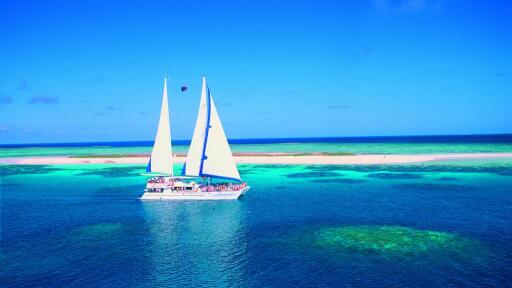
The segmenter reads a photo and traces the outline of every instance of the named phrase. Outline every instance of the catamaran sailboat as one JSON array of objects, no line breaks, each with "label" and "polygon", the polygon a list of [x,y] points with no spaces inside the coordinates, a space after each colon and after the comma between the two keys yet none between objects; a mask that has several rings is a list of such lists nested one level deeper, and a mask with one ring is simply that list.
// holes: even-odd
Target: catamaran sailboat
[{"label": "catamaran sailboat", "polygon": [[249,189],[246,183],[242,182],[236,164],[234,160],[210,91],[207,86],[205,77],[203,77],[202,90],[198,114],[194,132],[185,163],[182,170],[181,176],[174,176],[173,169],[173,159],[171,143],[171,136],[167,95],[167,85],[165,80],[159,124],[151,156],[146,171],[151,178],[147,181],[145,192],[142,196],[141,200],[223,200],[236,199],[245,194]]}]

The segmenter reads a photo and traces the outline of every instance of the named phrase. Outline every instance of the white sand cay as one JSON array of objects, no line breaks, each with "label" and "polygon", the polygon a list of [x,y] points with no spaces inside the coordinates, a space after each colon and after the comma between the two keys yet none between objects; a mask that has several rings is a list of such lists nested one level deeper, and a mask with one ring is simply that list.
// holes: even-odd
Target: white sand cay
[{"label": "white sand cay", "polygon": [[[259,156],[256,154],[244,156],[235,156],[236,163],[257,164],[307,164],[338,165],[347,164],[356,165],[389,164],[415,163],[444,160],[488,159],[505,158],[512,158],[512,153],[455,153],[453,154],[420,154],[398,155],[394,154],[386,155],[377,155],[373,154],[363,155],[339,156],[327,155],[275,155],[265,155]],[[14,157],[0,158],[0,164],[50,165],[55,164],[103,164],[107,163],[116,164],[146,164],[150,158],[141,156],[131,157],[105,157],[77,158],[62,156],[51,156],[47,157]],[[186,161],[184,156],[175,157],[175,162],[180,163]]]}]

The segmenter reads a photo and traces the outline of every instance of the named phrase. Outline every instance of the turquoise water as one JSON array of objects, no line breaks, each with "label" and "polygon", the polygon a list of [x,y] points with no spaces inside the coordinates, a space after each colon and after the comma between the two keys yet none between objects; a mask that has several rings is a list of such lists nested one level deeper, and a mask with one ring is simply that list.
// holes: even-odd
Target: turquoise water
[{"label": "turquoise water", "polygon": [[[379,143],[373,143],[284,143],[262,144],[231,144],[232,151],[236,153],[265,152],[315,153],[321,152],[334,153],[373,154],[426,154],[447,153],[512,152],[512,142],[504,143]],[[66,155],[73,156],[100,155],[150,154],[152,148],[148,146],[121,147],[101,146],[95,147],[45,147],[11,148],[0,148],[0,157],[44,156]],[[185,154],[188,150],[188,146],[184,145],[175,145],[173,148],[174,153],[178,153]]]},{"label": "turquoise water", "polygon": [[0,280],[3,287],[37,286],[112,287],[376,287],[404,286],[437,287],[506,287],[512,284],[512,160],[473,160],[436,162],[411,165],[333,166],[239,165],[242,176],[253,188],[239,201],[215,202],[142,202],[136,199],[141,195],[145,179],[138,174],[144,170],[144,165],[109,165],[1,166],[1,258]]}]

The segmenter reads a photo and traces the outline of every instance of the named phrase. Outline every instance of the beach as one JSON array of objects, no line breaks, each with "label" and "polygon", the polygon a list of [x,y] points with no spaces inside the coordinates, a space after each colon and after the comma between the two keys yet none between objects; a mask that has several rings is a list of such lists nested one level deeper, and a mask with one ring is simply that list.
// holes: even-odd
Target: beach
[{"label": "beach", "polygon": [[[304,165],[312,164],[321,165],[341,165],[345,164],[356,165],[397,164],[418,163],[435,161],[452,160],[489,159],[512,159],[512,153],[457,153],[435,154],[374,154],[352,155],[331,155],[319,153],[315,154],[302,154],[298,155],[291,153],[239,153],[234,156],[236,162],[242,164],[271,164]],[[10,157],[0,158],[0,164],[42,165],[75,164],[143,164],[149,162],[149,156],[140,155],[108,156],[95,155],[90,157],[54,156]],[[184,155],[176,155],[173,162],[180,163],[185,162],[186,158]]]}]

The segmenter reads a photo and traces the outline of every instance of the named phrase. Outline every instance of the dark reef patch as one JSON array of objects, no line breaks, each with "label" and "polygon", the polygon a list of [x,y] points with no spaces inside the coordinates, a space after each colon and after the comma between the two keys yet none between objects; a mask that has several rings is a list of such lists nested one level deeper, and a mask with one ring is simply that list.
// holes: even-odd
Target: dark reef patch
[{"label": "dark reef patch", "polygon": [[33,174],[46,174],[62,170],[63,169],[56,168],[49,165],[0,165],[0,176],[3,177],[20,175]]},{"label": "dark reef patch", "polygon": [[410,173],[391,173],[383,172],[381,173],[372,173],[367,175],[367,177],[381,179],[420,179],[424,177],[421,175]]},{"label": "dark reef patch", "polygon": [[439,180],[444,181],[458,181],[459,179],[455,177],[442,177],[440,178],[439,179]]},{"label": "dark reef patch", "polygon": [[250,169],[242,168],[244,169],[239,169],[239,173],[242,175],[251,175],[260,173],[262,172],[256,169]]},{"label": "dark reef patch", "polygon": [[298,172],[296,173],[291,173],[286,175],[286,177],[291,178],[312,178],[331,177],[341,176],[343,175],[335,172]]},{"label": "dark reef patch", "polygon": [[332,178],[328,179],[314,179],[310,181],[313,183],[317,183],[336,184],[357,184],[367,182],[367,180],[359,179],[353,179],[341,178],[337,178],[333,179]]},{"label": "dark reef patch", "polygon": [[[388,256],[411,257],[423,256],[435,254],[440,255],[446,254],[455,255],[461,257],[474,256],[470,253],[484,250],[484,246],[476,240],[464,237],[454,233],[437,231],[423,230],[408,227],[396,226],[362,226],[352,226],[330,227],[317,230],[311,235],[306,235],[305,239],[314,247],[325,249],[330,249],[334,252],[337,250],[342,252],[346,251],[350,251],[366,253],[374,253],[377,255]],[[468,257],[467,261],[473,259]]]},{"label": "dark reef patch", "polygon": [[104,177],[134,177],[139,176],[141,175],[139,174],[144,172],[143,168],[136,166],[138,167],[113,167],[97,169],[84,172],[83,172],[77,175],[84,176],[94,176],[98,175]]},{"label": "dark reef patch", "polygon": [[320,172],[333,172],[337,171],[344,170],[343,167],[345,166],[335,165],[309,165],[304,167],[307,169],[311,171]]}]

